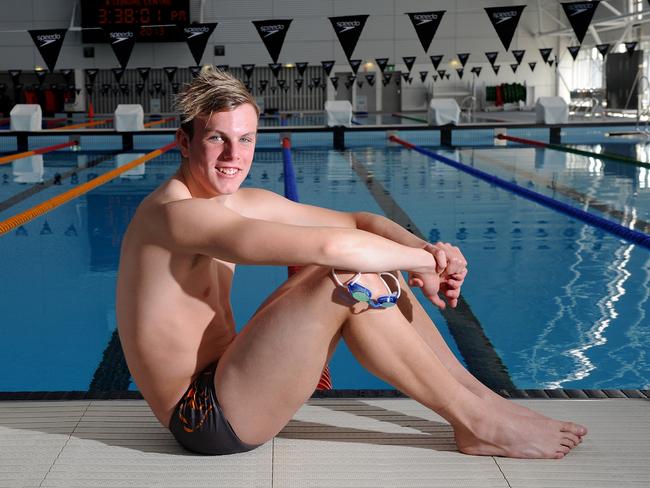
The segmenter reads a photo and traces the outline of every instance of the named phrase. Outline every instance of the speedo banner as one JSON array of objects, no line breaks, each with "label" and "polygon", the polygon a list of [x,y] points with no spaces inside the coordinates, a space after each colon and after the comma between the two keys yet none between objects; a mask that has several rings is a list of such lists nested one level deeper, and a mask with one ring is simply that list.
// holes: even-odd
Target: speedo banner
[{"label": "speedo banner", "polygon": [[533,72],[535,68],[536,64],[536,62],[529,62],[528,64],[530,68],[531,72]]},{"label": "speedo banner", "polygon": [[428,71],[420,71],[419,73],[421,81],[422,82],[424,82],[428,74]]},{"label": "speedo banner", "polygon": [[392,73],[386,73],[382,75],[382,82],[383,86],[387,86],[390,82],[392,78]]},{"label": "speedo banner", "polygon": [[519,66],[520,65],[516,63],[512,63],[511,65],[510,63],[511,70],[512,68],[513,73],[516,73],[517,69]]},{"label": "speedo banner", "polygon": [[294,83],[297,90],[300,91],[303,85],[304,81],[302,78],[300,78],[294,80]]},{"label": "speedo banner", "polygon": [[552,48],[540,48],[539,50],[542,58],[545,63],[548,63],[549,57],[552,51]]},{"label": "speedo banner", "polygon": [[252,21],[259,35],[267,49],[274,63],[278,63],[278,58],[282,48],[287,32],[292,21],[292,19],[283,19],[279,20],[272,20]]},{"label": "speedo banner", "polygon": [[112,48],[114,53],[118,60],[121,67],[126,68],[133,48],[136,40],[136,31],[132,27],[122,26],[112,26],[103,28],[106,37]]},{"label": "speedo banner", "polygon": [[94,84],[96,77],[97,74],[99,70],[94,68],[92,69],[85,69],[84,71],[86,75],[89,84]]},{"label": "speedo banner", "polygon": [[351,58],[355,49],[368,17],[368,15],[354,15],[352,16],[328,17],[332,25],[347,59],[351,64]]},{"label": "speedo banner", "polygon": [[460,68],[456,69],[458,75],[461,80],[463,78],[464,70],[463,68]]},{"label": "speedo banner", "polygon": [[500,65],[492,65],[493,70],[496,76],[497,75],[498,75],[500,69]]},{"label": "speedo banner", "polygon": [[444,78],[445,78],[446,74],[446,70],[439,70],[437,71],[439,76],[440,76],[441,80]]},{"label": "speedo banner", "polygon": [[[321,61],[321,63],[322,67],[325,72],[326,76],[329,77],[333,68],[335,61],[333,60],[328,60],[324,61]],[[304,68],[303,71],[304,73]]]},{"label": "speedo banner", "polygon": [[596,47],[600,54],[604,57],[608,52],[611,45],[610,43],[606,43],[602,44],[597,44]]},{"label": "speedo banner", "polygon": [[380,69],[381,73],[383,74],[388,63],[389,58],[375,58],[375,60],[377,64]]},{"label": "speedo banner", "polygon": [[415,29],[425,53],[427,52],[444,14],[446,11],[434,11],[410,13],[406,13],[409,17]]},{"label": "speedo banner", "polygon": [[624,44],[627,52],[629,56],[633,56],[632,55],[637,45],[637,43],[636,41],[633,41],[629,42],[625,42]]},{"label": "speedo banner", "polygon": [[438,67],[440,63],[443,58],[443,55],[433,55],[429,57],[433,65],[435,71]]},{"label": "speedo banner", "polygon": [[67,85],[74,84],[74,70],[70,69],[63,69],[59,72],[63,75],[65,82]]},{"label": "speedo banner", "polygon": [[10,75],[12,81],[12,85],[16,86],[17,85],[19,84],[19,81],[22,70],[16,69],[10,69],[8,71]]},{"label": "speedo banner", "polygon": [[218,24],[219,23],[198,23],[185,26],[182,29],[185,40],[197,65],[201,65],[201,59],[210,36]]},{"label": "speedo banner", "polygon": [[67,30],[68,29],[49,29],[45,30],[27,30],[51,73],[54,72],[55,67]]},{"label": "speedo banner", "polygon": [[473,67],[471,71],[472,73],[476,74],[477,77],[479,77],[482,70],[482,67],[478,66],[477,67]]},{"label": "speedo banner", "polygon": [[365,77],[367,81],[370,86],[374,86],[375,82],[375,74],[366,74]]},{"label": "speedo banner", "polygon": [[459,53],[457,55],[462,66],[464,68],[470,55],[470,53]]},{"label": "speedo banner", "polygon": [[571,55],[574,60],[577,58],[578,53],[580,49],[580,45],[576,46],[568,46],[567,48]]},{"label": "speedo banner", "polygon": [[202,68],[201,66],[190,66],[189,69],[192,78],[196,78],[199,74]]},{"label": "speedo banner", "polygon": [[516,29],[523,10],[525,5],[516,6],[496,7],[484,8],[505,49],[508,50]]},{"label": "speedo banner", "polygon": [[354,74],[356,75],[360,66],[362,60],[356,59],[352,60],[349,60],[349,63],[351,67]]},{"label": "speedo banner", "polygon": [[117,83],[120,84],[125,71],[123,68],[112,68],[111,70]]},{"label": "speedo banner", "polygon": [[329,78],[336,92],[337,89],[338,91],[338,87],[339,77],[337,76],[333,76]]},{"label": "speedo banner", "polygon": [[137,70],[143,83],[146,83],[147,79],[148,79],[151,68],[149,67],[138,67]]},{"label": "speedo banner", "polygon": [[174,81],[175,75],[177,71],[177,67],[173,67],[169,66],[163,68],[169,82],[169,83],[173,83]]},{"label": "speedo banner", "polygon": [[255,64],[242,64],[242,69],[246,78],[248,79],[252,76],[255,66]]},{"label": "speedo banner", "polygon": [[282,67],[282,64],[280,63],[269,63],[268,65],[271,70],[271,71],[275,78],[277,80],[279,73]]},{"label": "speedo banner", "polygon": [[41,86],[44,82],[47,75],[47,71],[43,69],[41,70],[35,70],[35,74],[37,78],[39,86],[40,84]]},{"label": "speedo banner", "polygon": [[498,55],[498,52],[494,51],[496,52],[485,52],[485,54],[488,60],[493,67]]},{"label": "speedo banner", "polygon": [[523,57],[525,53],[525,50],[513,50],[511,51],[517,63],[517,64],[521,64]]},{"label": "speedo banner", "polygon": [[416,59],[416,57],[414,56],[408,56],[402,58],[406,66],[409,73],[411,72],[413,66]]},{"label": "speedo banner", "polygon": [[599,0],[595,0],[593,1],[584,1],[563,3],[561,4],[579,42],[581,44],[585,36],[599,2]]}]

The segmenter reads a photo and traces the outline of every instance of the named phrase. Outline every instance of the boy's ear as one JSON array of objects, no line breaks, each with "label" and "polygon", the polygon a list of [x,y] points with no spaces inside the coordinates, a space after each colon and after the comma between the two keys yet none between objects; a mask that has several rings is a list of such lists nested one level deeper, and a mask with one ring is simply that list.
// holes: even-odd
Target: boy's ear
[{"label": "boy's ear", "polygon": [[187,134],[182,128],[178,128],[175,135],[175,140],[183,158],[189,158],[189,146],[190,142],[189,137]]}]

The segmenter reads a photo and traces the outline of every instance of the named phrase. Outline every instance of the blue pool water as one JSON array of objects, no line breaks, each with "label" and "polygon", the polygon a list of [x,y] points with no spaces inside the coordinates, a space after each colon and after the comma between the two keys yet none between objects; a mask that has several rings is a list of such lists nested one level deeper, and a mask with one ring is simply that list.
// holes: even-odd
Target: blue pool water
[{"label": "blue pool water", "polygon": [[[468,259],[470,272],[463,289],[464,297],[517,388],[648,388],[650,384],[650,323],[648,319],[650,288],[650,251],[504,191],[412,151],[392,147],[367,145],[344,152],[315,148],[292,151],[299,195],[302,202],[348,211],[363,210],[381,213],[383,209],[354,169],[362,166],[388,193],[427,239],[449,241],[458,244]],[[147,163],[144,170],[112,181],[0,237],[0,304],[2,308],[0,354],[0,391],[86,390],[103,359],[116,326],[113,305],[119,246],[127,222],[141,199],[175,171],[179,154],[172,151]],[[575,199],[587,195],[602,204],[592,212],[614,220],[612,212],[619,211],[624,225],[650,219],[648,175],[637,167],[561,153],[520,147],[499,148],[477,147],[439,153],[584,209]],[[44,157],[43,181],[68,173],[61,183],[27,195],[36,183],[17,183],[11,165],[0,166],[0,221],[116,166],[112,154],[92,168],[80,168],[103,154],[69,152]],[[287,277],[284,268],[240,266],[235,280],[233,305],[238,328],[242,327],[265,296]],[[389,387],[360,367],[342,343],[331,365],[335,388],[368,389]],[[283,193],[282,153],[278,150],[259,149],[247,184]],[[454,352],[464,362],[459,344],[449,331],[445,318],[431,305],[421,301]],[[629,152],[641,150],[634,145],[615,149]]]}]

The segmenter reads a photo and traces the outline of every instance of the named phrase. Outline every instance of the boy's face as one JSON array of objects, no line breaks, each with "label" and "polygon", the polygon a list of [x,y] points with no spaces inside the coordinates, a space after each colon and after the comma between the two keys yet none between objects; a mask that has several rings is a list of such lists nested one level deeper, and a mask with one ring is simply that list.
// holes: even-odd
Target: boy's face
[{"label": "boy's face", "polygon": [[181,130],[177,137],[182,156],[187,159],[190,177],[201,194],[194,196],[209,197],[232,194],[239,188],[249,172],[254,154],[258,117],[252,104],[243,104],[232,110],[216,112],[211,115],[199,116],[192,121],[194,133],[191,139]]}]

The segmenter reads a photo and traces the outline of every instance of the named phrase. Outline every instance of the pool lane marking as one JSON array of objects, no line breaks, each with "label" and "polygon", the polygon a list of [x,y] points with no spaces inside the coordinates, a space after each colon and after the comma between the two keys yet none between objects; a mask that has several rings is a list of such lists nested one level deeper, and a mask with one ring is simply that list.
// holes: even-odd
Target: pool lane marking
[{"label": "pool lane marking", "polygon": [[2,235],[67,202],[90,191],[95,188],[115,178],[121,174],[162,154],[172,149],[176,145],[175,141],[119,167],[65,192],[14,216],[0,222],[0,235]]},{"label": "pool lane marking", "polygon": [[[536,174],[516,167],[516,166],[479,154],[478,158],[494,165],[513,172],[517,175],[520,175],[538,184],[570,198],[583,205],[588,209],[593,208],[604,214],[615,218],[621,222],[625,222],[630,216],[606,203],[599,201],[588,195],[578,191],[573,188],[556,183],[549,179],[543,178]],[[650,222],[641,219],[635,218],[632,224],[634,229],[646,233],[650,233]],[[461,149],[461,154],[471,151]]]},{"label": "pool lane marking", "polygon": [[162,119],[149,122],[144,124],[144,127],[149,127],[157,125],[176,120],[175,116],[171,117],[169,117]]},{"label": "pool lane marking", "polygon": [[79,145],[79,141],[67,141],[69,142],[44,147],[36,149],[14,154],[0,157],[0,165],[7,164],[16,160],[36,155],[44,154],[60,149],[71,146]]},{"label": "pool lane marking", "polygon": [[643,167],[650,168],[650,163],[640,161],[626,156],[609,153],[599,153],[572,148],[566,145],[547,143],[540,141],[510,136],[503,134],[497,134],[496,138],[500,140],[505,140],[531,146],[542,148],[546,148],[569,153],[601,159],[608,159]]},{"label": "pool lane marking", "polygon": [[469,174],[492,185],[496,186],[541,205],[562,213],[608,232],[616,236],[644,247],[650,250],[650,235],[625,227],[617,223],[560,201],[510,182],[473,167],[448,158],[430,150],[420,147],[391,135],[388,139],[442,163]]},{"label": "pool lane marking", "polygon": [[[454,309],[450,307],[440,311],[447,323],[450,331],[453,336],[470,372],[482,382],[494,390],[505,389],[516,389],[507,369],[466,300],[461,294],[458,299],[458,306]],[[418,237],[426,241],[424,235],[408,215],[390,195],[389,191],[377,180],[370,174],[364,164],[359,161],[352,152],[348,152],[354,170],[388,218],[398,223]]]},{"label": "pool lane marking", "polygon": [[63,130],[68,130],[80,128],[92,127],[98,125],[114,122],[112,118],[106,118],[108,119],[97,120],[99,121],[94,121],[59,127],[53,128],[48,130],[54,131]]},{"label": "pool lane marking", "polygon": [[[52,178],[44,182],[33,185],[29,188],[0,202],[0,212],[1,212],[32,196],[56,184],[56,178]],[[116,152],[104,155],[89,162],[83,167],[77,167],[60,175],[61,181],[71,176],[76,173],[78,174],[82,172],[98,165],[116,155]]]}]

